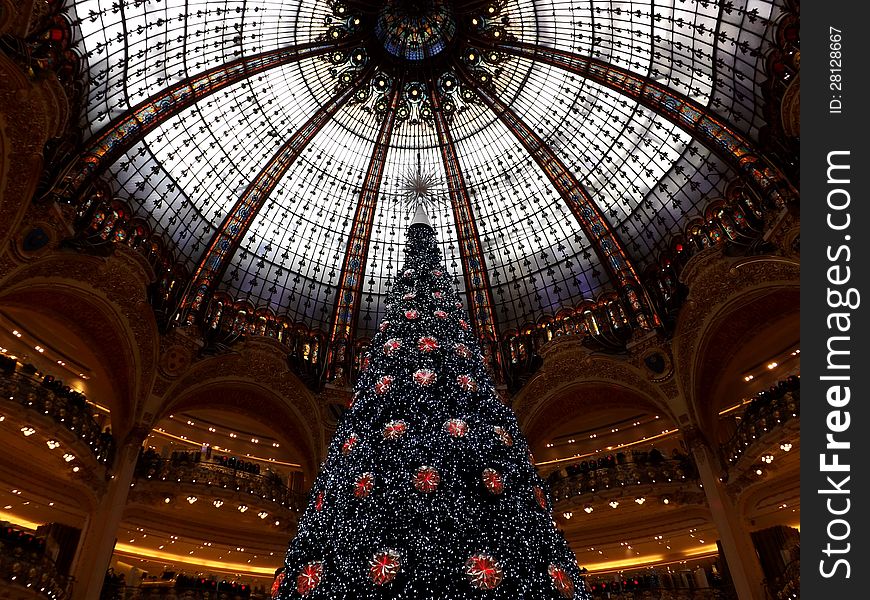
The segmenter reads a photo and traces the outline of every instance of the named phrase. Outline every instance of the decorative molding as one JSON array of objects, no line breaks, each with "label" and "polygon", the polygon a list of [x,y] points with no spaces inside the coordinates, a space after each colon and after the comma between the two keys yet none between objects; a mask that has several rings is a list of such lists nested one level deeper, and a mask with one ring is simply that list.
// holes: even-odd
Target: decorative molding
[{"label": "decorative molding", "polygon": [[[114,375],[112,383],[120,397],[107,403],[122,411],[113,415],[113,423],[121,430],[129,426],[151,391],[158,357],[159,337],[153,313],[148,303],[144,284],[146,276],[137,260],[122,250],[107,258],[103,258],[62,252],[51,253],[4,273],[4,265],[0,264],[1,283],[0,302],[9,301],[23,303],[37,310],[65,316],[65,324],[76,334],[93,345],[98,355],[105,360],[105,370]],[[38,301],[27,300],[37,297]]]},{"label": "decorative molding", "polygon": [[43,168],[43,147],[50,138],[60,135],[63,131],[69,116],[69,105],[62,87],[56,78],[33,79],[7,55],[0,53],[0,247],[17,228],[35,192]]},{"label": "decorative molding", "polygon": [[304,455],[303,465],[308,474],[312,474],[326,442],[322,426],[323,416],[317,401],[304,385],[287,367],[285,349],[274,339],[262,337],[252,337],[237,346],[237,352],[205,358],[192,363],[186,372],[168,386],[161,384],[162,400],[155,411],[157,421],[172,412],[194,406],[205,406],[208,402],[241,412],[261,421],[267,426],[281,434],[291,447],[295,447]]},{"label": "decorative molding", "polygon": [[726,315],[736,313],[740,308],[766,296],[770,296],[770,302],[776,303],[775,293],[784,290],[795,290],[799,288],[800,274],[799,261],[789,258],[769,255],[745,258],[730,258],[723,255],[720,250],[714,248],[700,253],[691,259],[682,273],[682,278],[690,290],[683,308],[680,313],[673,337],[673,354],[676,377],[687,403],[693,422],[700,424],[706,422],[698,410],[701,403],[696,383],[699,367],[703,361],[709,360],[709,355],[702,352],[716,323]]},{"label": "decorative molding", "polygon": [[[525,430],[532,426],[536,417],[545,409],[552,409],[551,404],[570,388],[581,385],[621,389],[638,400],[631,405],[647,404],[651,410],[660,411],[663,417],[675,421],[666,396],[662,394],[658,386],[651,382],[645,372],[626,359],[609,356],[595,356],[574,337],[565,336],[552,341],[542,350],[543,366],[514,398],[513,407],[521,427]],[[575,409],[581,400],[571,403]]]}]

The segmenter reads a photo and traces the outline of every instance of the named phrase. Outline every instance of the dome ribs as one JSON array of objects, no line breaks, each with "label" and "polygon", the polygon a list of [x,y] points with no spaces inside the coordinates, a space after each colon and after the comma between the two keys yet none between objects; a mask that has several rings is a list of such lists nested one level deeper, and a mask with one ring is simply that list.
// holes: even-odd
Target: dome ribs
[{"label": "dome ribs", "polygon": [[462,64],[457,61],[454,66],[459,75],[475,92],[482,101],[514,135],[530,156],[541,168],[573,214],[593,247],[608,275],[631,313],[632,323],[642,329],[648,329],[660,325],[661,321],[646,291],[641,285],[635,268],[623,248],[622,244],[585,188],[551,149],[517,114],[486,87],[474,84],[474,79]]},{"label": "dome ribs", "polygon": [[75,162],[71,165],[62,181],[54,190],[55,195],[75,202],[87,183],[103,172],[126,152],[161,124],[212,94],[258,74],[278,67],[325,54],[338,48],[352,45],[354,40],[345,40],[340,43],[319,41],[310,42],[246,56],[184,79],[131,107],[116,117],[98,133],[85,142]]},{"label": "dome ribs", "polygon": [[401,78],[395,81],[387,111],[383,116],[363,183],[349,234],[340,276],[330,328],[330,346],[326,363],[331,371],[328,376],[333,375],[337,366],[350,373],[349,362],[352,358],[348,350],[352,345],[360,310],[360,300],[377,201],[396,118],[396,113],[401,97],[403,82]]},{"label": "dome ribs", "polygon": [[495,313],[492,291],[487,274],[488,273],[477,226],[477,222],[446,118],[440,106],[440,100],[437,93],[430,89],[430,99],[433,109],[433,118],[439,141],[439,147],[445,170],[448,189],[456,227],[461,262],[468,302],[468,309],[474,329],[485,355],[492,357],[490,364],[497,384],[503,383],[503,366],[498,341],[498,325]]},{"label": "dome ribs", "polygon": [[180,311],[183,321],[194,323],[207,306],[215,287],[220,280],[229,262],[248,230],[255,216],[283,177],[308,144],[335,114],[369,78],[372,73],[372,67],[362,70],[353,83],[342,88],[326,103],[321,106],[277,151],[249,184],[235,203],[214,235],[199,261],[191,283],[180,304]]},{"label": "dome ribs", "polygon": [[797,198],[797,193],[780,169],[774,165],[756,148],[752,142],[723,120],[701,104],[651,79],[643,77],[628,70],[593,58],[561,50],[523,42],[509,42],[496,46],[506,53],[540,62],[585,78],[635,100],[645,107],[680,127],[745,176],[750,184],[766,199],[776,206],[783,206],[788,202]]}]

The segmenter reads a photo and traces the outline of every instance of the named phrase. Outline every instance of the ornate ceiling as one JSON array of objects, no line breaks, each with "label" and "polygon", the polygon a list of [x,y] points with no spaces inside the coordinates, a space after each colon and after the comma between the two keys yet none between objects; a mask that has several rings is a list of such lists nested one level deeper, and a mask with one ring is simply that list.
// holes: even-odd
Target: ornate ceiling
[{"label": "ornate ceiling", "polygon": [[69,13],[90,78],[83,123],[89,151],[120,197],[174,243],[176,256],[194,274],[193,305],[219,290],[327,332],[342,328],[366,336],[382,318],[384,297],[403,259],[402,250],[410,215],[402,200],[424,178],[432,221],[458,288],[472,291],[469,303],[478,322],[502,332],[615,289],[621,293],[689,218],[696,217],[741,171],[740,157],[762,127],[764,62],[781,1],[706,2],[681,0],[634,2],[561,0],[441,0],[373,2],[366,0],[69,0]]}]

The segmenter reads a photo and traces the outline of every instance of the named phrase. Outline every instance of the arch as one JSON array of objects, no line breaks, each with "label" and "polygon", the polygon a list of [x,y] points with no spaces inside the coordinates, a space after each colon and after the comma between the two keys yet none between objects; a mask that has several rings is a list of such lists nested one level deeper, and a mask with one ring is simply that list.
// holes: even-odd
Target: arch
[{"label": "arch", "polygon": [[[583,427],[588,428],[594,420],[591,415],[606,413],[626,415],[630,411],[633,416],[642,415],[662,415],[662,409],[654,400],[636,388],[613,381],[588,380],[572,382],[560,388],[541,401],[533,412],[524,423],[523,430],[531,446],[536,449],[536,456],[540,455],[538,449],[545,440],[557,435],[561,436],[568,431],[558,432],[567,428],[578,431]],[[674,425],[668,413],[661,421],[670,426]]]},{"label": "arch", "polygon": [[658,387],[651,383],[639,368],[619,358],[592,355],[575,336],[565,336],[552,340],[544,353],[544,364],[514,399],[513,407],[521,427],[525,432],[537,419],[539,414],[549,403],[579,386],[591,386],[587,389],[598,389],[607,388],[620,391],[632,403],[653,409],[659,414],[677,423],[666,397]]},{"label": "arch", "polygon": [[145,275],[141,266],[131,257],[112,257],[105,259],[89,256],[50,254],[14,270],[6,279],[0,297],[0,306],[8,306],[31,311],[50,319],[87,344],[101,363],[112,392],[111,397],[96,399],[107,404],[111,410],[115,437],[120,439],[132,426],[145,399],[150,392],[155,374],[159,344],[156,323],[145,296]]},{"label": "arch", "polygon": [[196,363],[163,393],[162,401],[154,410],[156,422],[174,411],[189,410],[194,407],[209,407],[222,406],[229,409],[242,411],[272,428],[279,427],[282,438],[292,448],[298,448],[306,475],[312,475],[326,444],[324,431],[316,425],[322,421],[318,403],[299,378],[288,369],[285,352],[279,342],[270,338],[253,337],[238,346],[238,352],[210,357]]},{"label": "arch", "polygon": [[231,376],[223,378],[213,378],[202,384],[190,388],[167,404],[158,416],[155,423],[165,418],[170,414],[195,411],[199,409],[218,410],[226,413],[243,415],[252,419],[274,434],[284,448],[289,449],[299,460],[306,474],[311,474],[310,459],[312,455],[308,433],[301,424],[295,411],[273,390],[256,382]]},{"label": "arch", "polygon": [[[673,348],[676,378],[682,388],[688,414],[706,435],[712,435],[716,428],[715,411],[710,409],[709,394],[716,389],[713,380],[725,361],[753,335],[789,313],[795,318],[799,311],[799,265],[796,261],[776,256],[763,256],[738,259],[726,258],[717,248],[700,253],[692,258],[683,271],[682,278],[690,290],[676,325]],[[730,319],[740,312],[740,319]]]}]

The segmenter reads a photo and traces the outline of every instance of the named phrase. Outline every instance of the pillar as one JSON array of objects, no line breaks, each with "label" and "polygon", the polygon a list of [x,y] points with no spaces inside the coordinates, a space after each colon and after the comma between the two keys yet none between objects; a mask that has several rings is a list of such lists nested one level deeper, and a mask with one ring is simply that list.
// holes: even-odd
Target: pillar
[{"label": "pillar", "polygon": [[719,478],[720,469],[718,458],[706,442],[697,436],[693,436],[689,444],[692,451],[714,523],[717,528],[725,557],[739,600],[766,600],[763,574],[758,556],[750,535],[738,510]]},{"label": "pillar", "polygon": [[71,573],[74,578],[72,600],[92,600],[100,597],[100,593],[115,545],[118,528],[124,511],[143,437],[138,430],[125,437],[124,443],[117,448],[113,468],[112,477],[95,511],[88,516],[84,526]]}]

